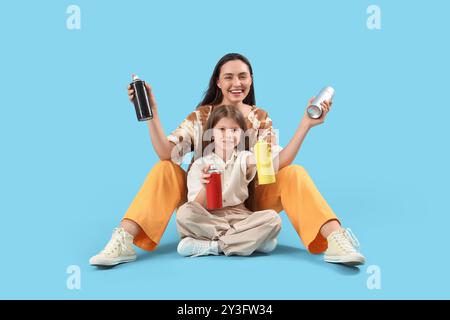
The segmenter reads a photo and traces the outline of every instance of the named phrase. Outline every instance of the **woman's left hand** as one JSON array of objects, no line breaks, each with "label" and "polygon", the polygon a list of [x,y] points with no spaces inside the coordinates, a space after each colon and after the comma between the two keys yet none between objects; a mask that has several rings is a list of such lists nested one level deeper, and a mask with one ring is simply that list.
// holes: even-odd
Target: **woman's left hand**
[{"label": "woman's left hand", "polygon": [[[332,101],[325,101],[321,103],[322,109],[322,114],[320,118],[316,119],[314,119],[310,118],[306,111],[306,107],[301,123],[301,124],[305,126],[309,129],[317,125],[319,125],[323,123],[332,105]],[[316,97],[312,97],[308,103],[308,107],[314,99]]]}]

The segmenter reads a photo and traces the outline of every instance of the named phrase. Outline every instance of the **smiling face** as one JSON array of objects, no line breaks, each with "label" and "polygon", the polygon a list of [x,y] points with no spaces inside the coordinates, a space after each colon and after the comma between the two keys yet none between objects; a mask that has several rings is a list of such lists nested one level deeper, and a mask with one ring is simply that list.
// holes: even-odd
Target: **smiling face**
[{"label": "smiling face", "polygon": [[214,143],[216,152],[228,155],[232,153],[234,149],[239,143],[242,130],[237,122],[231,118],[227,117],[224,117],[217,122],[213,129]]},{"label": "smiling face", "polygon": [[249,94],[252,83],[252,77],[250,71],[248,67],[243,61],[239,60],[233,60],[225,63],[221,68],[217,85],[221,90],[223,95],[223,99],[222,104],[237,104],[241,103],[246,97]]}]

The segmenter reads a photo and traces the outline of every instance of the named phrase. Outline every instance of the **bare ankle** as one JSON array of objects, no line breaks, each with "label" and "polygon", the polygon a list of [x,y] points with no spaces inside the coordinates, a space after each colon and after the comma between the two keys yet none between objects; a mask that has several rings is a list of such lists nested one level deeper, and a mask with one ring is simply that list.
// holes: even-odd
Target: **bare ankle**
[{"label": "bare ankle", "polygon": [[336,220],[332,220],[330,221],[329,221],[322,226],[320,230],[321,235],[325,238],[329,238],[328,237],[331,233],[340,229],[341,227],[340,223]]},{"label": "bare ankle", "polygon": [[120,227],[123,228],[123,229],[134,237],[136,237],[140,231],[141,228],[140,227],[137,223],[133,221],[128,219],[121,220]]}]

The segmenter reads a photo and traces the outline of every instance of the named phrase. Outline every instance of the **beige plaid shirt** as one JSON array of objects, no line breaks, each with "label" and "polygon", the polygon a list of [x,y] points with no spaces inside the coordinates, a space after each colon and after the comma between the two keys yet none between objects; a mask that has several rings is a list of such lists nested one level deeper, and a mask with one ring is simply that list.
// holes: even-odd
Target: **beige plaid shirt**
[{"label": "beige plaid shirt", "polygon": [[[204,127],[212,110],[212,106],[201,106],[187,116],[187,118],[166,138],[176,145],[172,153],[172,161],[180,165],[183,161],[183,158],[186,154],[196,150],[200,150]],[[255,143],[259,140],[264,140],[272,145],[272,152],[275,157],[282,149],[278,144],[278,138],[272,127],[272,121],[265,110],[253,105],[247,117],[246,122],[250,140],[250,144],[251,152]]]}]

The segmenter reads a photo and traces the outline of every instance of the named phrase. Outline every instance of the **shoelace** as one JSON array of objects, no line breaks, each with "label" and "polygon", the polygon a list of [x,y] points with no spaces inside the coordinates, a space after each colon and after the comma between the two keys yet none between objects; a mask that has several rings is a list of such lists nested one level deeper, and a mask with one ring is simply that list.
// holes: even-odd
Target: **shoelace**
[{"label": "shoelace", "polygon": [[351,230],[352,229],[346,228],[348,229],[343,229],[343,232],[338,232],[335,234],[335,238],[338,243],[344,250],[352,252],[357,252],[356,248],[359,248],[360,244],[358,240]]},{"label": "shoelace", "polygon": [[345,233],[348,238],[351,242],[355,248],[359,248],[360,246],[360,244],[358,240],[350,228],[346,228],[348,229],[345,229]]},{"label": "shoelace", "polygon": [[102,253],[109,255],[110,254],[118,247],[122,248],[121,249],[121,252],[125,252],[127,250],[126,241],[126,234],[122,231],[117,230],[119,229],[115,229],[113,237],[111,240],[102,251]]},{"label": "shoelace", "polygon": [[206,255],[210,252],[211,248],[211,242],[209,241],[201,240],[194,241],[194,243],[193,251],[196,252],[198,252],[190,257],[196,257]]}]

